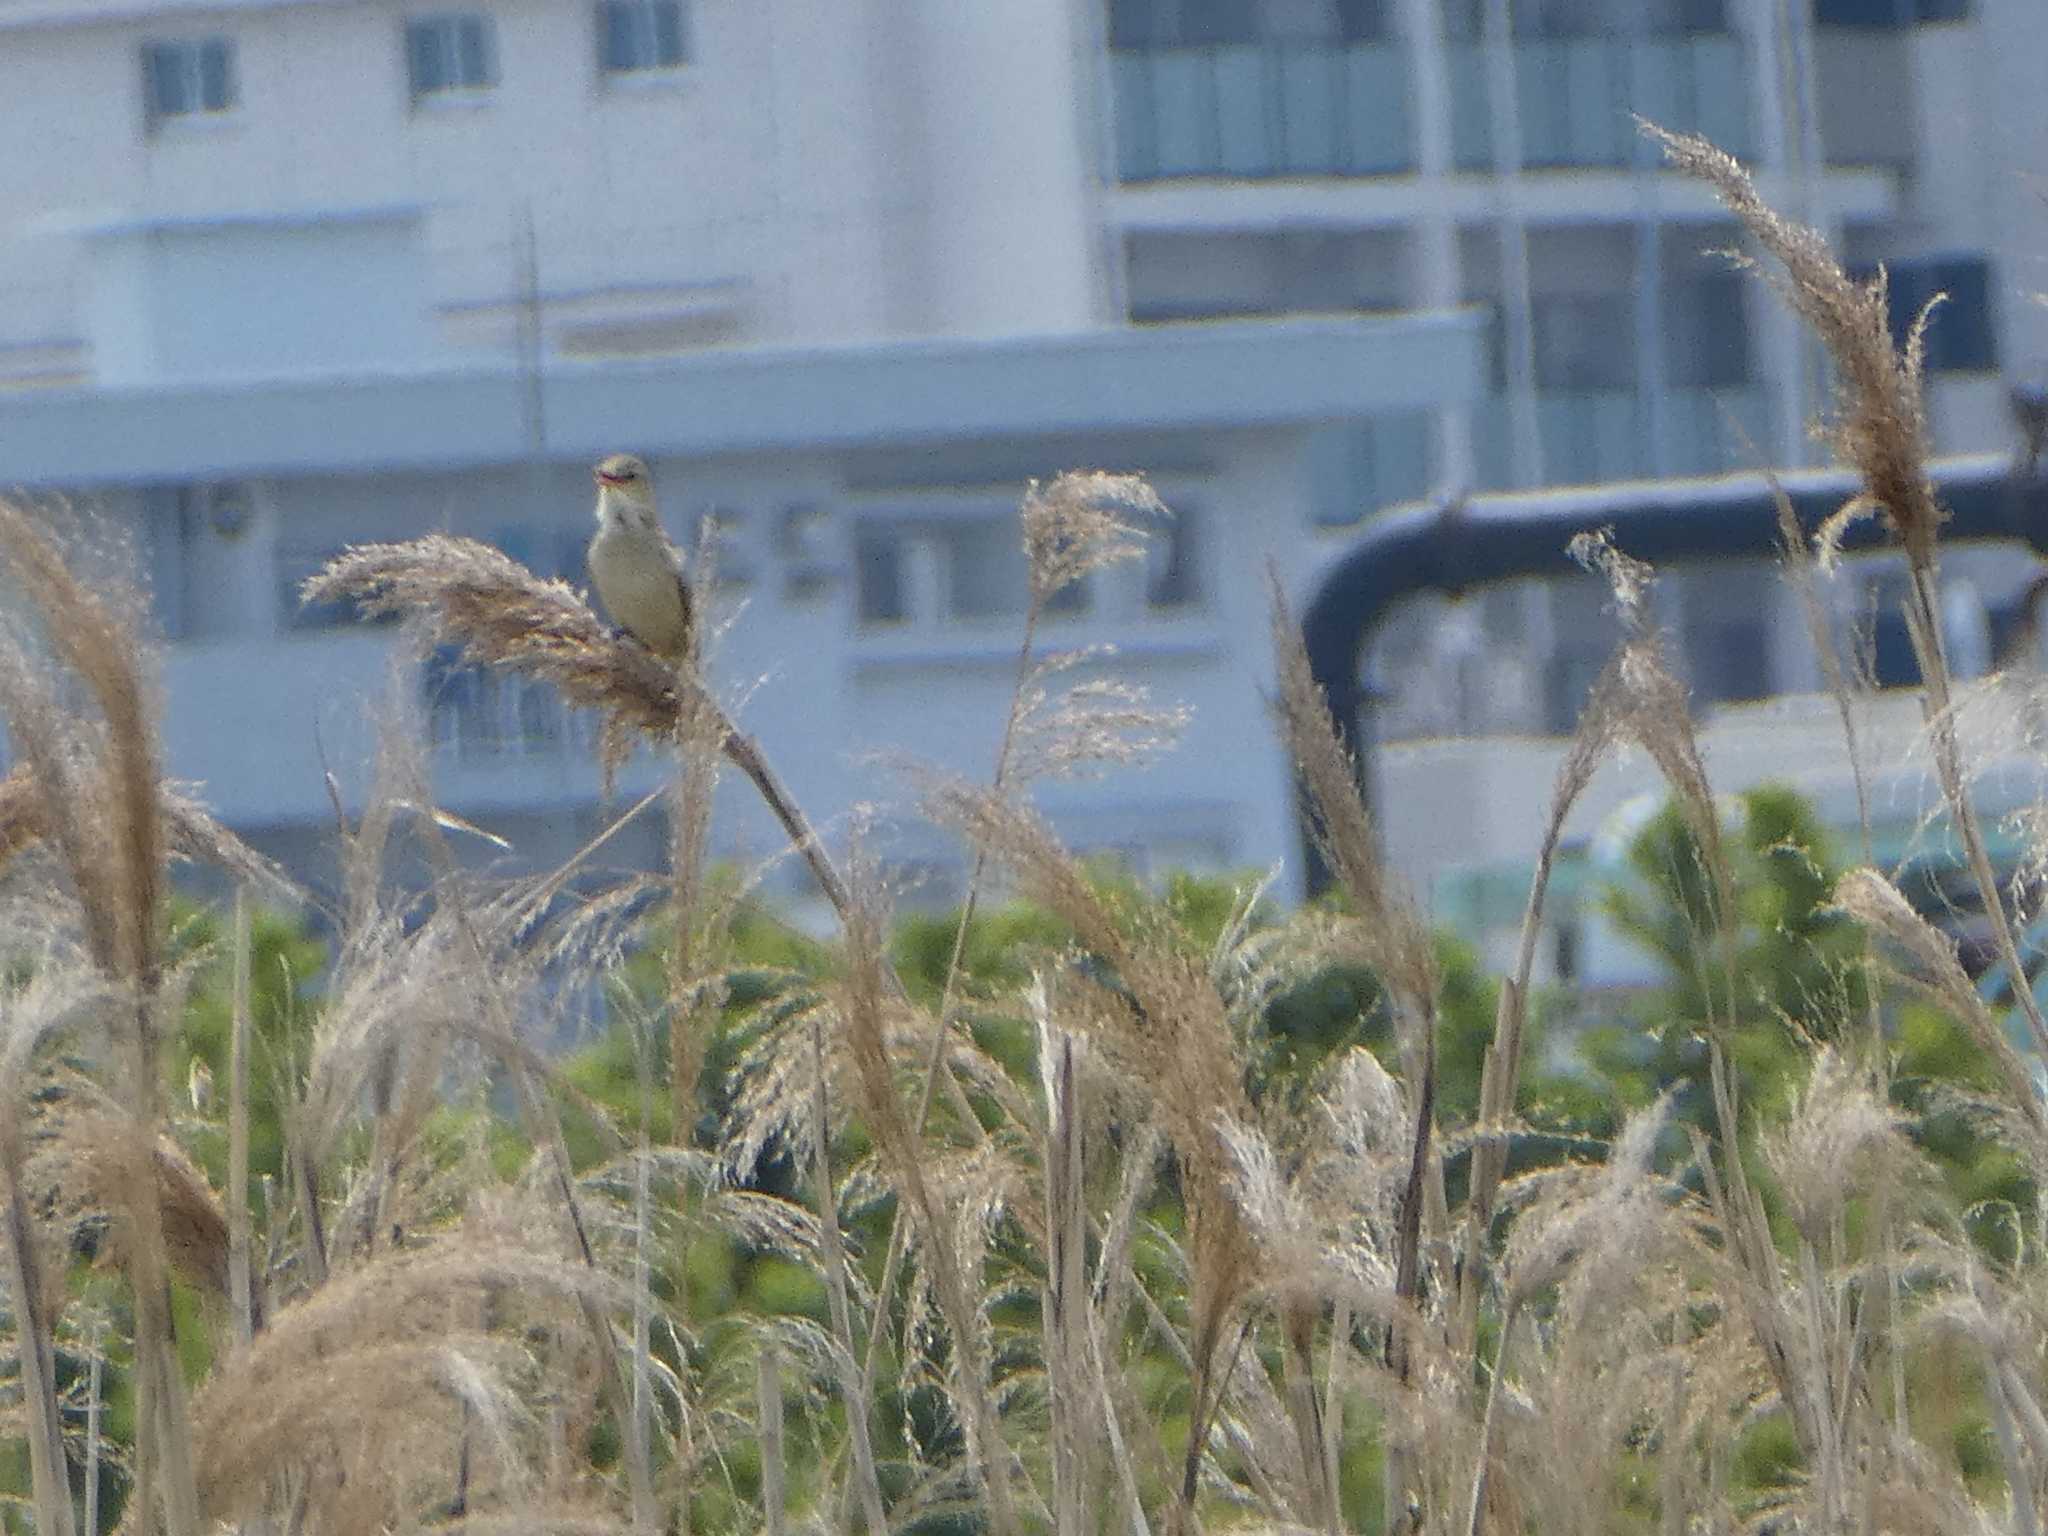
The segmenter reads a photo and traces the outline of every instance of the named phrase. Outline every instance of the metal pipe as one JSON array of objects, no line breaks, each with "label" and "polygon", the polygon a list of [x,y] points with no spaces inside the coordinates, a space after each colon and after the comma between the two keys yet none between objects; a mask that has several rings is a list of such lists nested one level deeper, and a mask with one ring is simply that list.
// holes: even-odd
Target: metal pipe
[{"label": "metal pipe", "polygon": [[[1480,586],[1520,578],[1568,575],[1574,570],[1566,548],[1577,534],[1608,529],[1618,549],[1661,568],[1710,559],[1770,558],[1778,552],[1777,511],[1770,482],[1760,474],[1704,480],[1668,480],[1555,491],[1478,496],[1446,504],[1415,504],[1391,509],[1370,524],[1350,550],[1324,576],[1301,618],[1307,659],[1357,764],[1369,806],[1374,692],[1362,675],[1377,629],[1400,602],[1425,594],[1457,598]],[[2014,540],[2048,556],[2048,476],[2018,477],[2005,455],[1939,460],[1930,467],[1937,494],[1949,513],[1945,541]],[[1862,489],[1851,471],[1791,472],[1778,478],[1808,534]],[[1879,519],[1859,520],[1842,542],[1848,552],[1881,548],[1889,536]],[[1304,819],[1302,828],[1308,891],[1325,889],[1330,877]]]}]

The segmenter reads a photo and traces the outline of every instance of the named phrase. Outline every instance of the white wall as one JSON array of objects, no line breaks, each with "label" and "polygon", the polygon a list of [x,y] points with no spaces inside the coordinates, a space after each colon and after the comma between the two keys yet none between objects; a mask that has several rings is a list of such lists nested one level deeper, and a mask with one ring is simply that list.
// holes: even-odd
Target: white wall
[{"label": "white wall", "polygon": [[124,227],[89,238],[87,334],[102,383],[133,384],[169,379],[238,379],[338,372],[366,373],[419,367],[430,359],[424,259],[416,218],[401,215],[310,223]]},{"label": "white wall", "polygon": [[[0,114],[36,152],[0,156],[0,278],[44,312],[8,315],[0,339],[78,334],[89,324],[63,277],[78,262],[81,227],[407,206],[423,208],[434,300],[469,306],[516,301],[523,291],[523,220],[531,213],[542,296],[583,296],[596,289],[669,290],[736,289],[741,340],[791,342],[924,334],[1004,334],[1073,329],[1103,318],[1102,292],[1078,72],[1083,59],[1070,0],[965,10],[950,0],[779,0],[773,5],[690,4],[691,63],[664,76],[606,77],[598,68],[592,6],[582,0],[508,0],[496,6],[499,85],[462,102],[409,100],[401,7],[386,1],[350,7],[296,5],[174,18],[0,28]],[[241,101],[231,114],[145,125],[139,52],[145,39],[216,34],[234,38]]]}]

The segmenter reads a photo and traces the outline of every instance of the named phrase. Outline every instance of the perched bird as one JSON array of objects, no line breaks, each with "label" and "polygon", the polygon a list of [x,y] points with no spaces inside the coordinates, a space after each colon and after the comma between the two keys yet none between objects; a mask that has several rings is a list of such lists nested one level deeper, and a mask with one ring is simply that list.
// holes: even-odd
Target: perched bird
[{"label": "perched bird", "polygon": [[213,1077],[209,1067],[202,1057],[195,1055],[191,1060],[188,1072],[188,1094],[193,1112],[203,1117],[209,1115],[213,1104]]},{"label": "perched bird", "polygon": [[660,522],[651,475],[641,458],[617,453],[595,465],[597,530],[588,547],[587,560],[593,586],[613,622],[652,652],[672,662],[686,661],[692,645],[691,599],[682,554],[668,539]]}]

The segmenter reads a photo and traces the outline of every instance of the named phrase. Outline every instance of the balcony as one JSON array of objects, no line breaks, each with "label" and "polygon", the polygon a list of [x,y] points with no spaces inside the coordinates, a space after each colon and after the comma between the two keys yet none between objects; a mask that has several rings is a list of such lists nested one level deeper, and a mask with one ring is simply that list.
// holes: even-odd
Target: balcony
[{"label": "balcony", "polygon": [[[1663,446],[1660,454],[1653,436],[1649,398],[1638,390],[1540,391],[1535,400],[1545,482],[1556,485],[1593,484],[1631,479],[1710,475],[1755,467],[1756,446],[1769,442],[1766,391],[1753,385],[1718,388],[1677,388],[1662,396]],[[1513,484],[1511,423],[1506,399],[1495,395],[1474,409],[1473,438],[1476,475],[1483,488],[1500,488]]]},{"label": "balcony", "polygon": [[1402,172],[1412,167],[1409,89],[1400,49],[1384,44],[1351,45],[1247,44],[1119,50],[1113,54],[1119,175],[1125,183],[1203,177],[1251,179],[1376,176]]},{"label": "balcony", "polygon": [[[1699,133],[1739,158],[1753,152],[1748,71],[1741,42],[1729,34],[1702,33],[1625,39],[1581,37],[1518,40],[1513,47],[1524,166],[1533,169],[1646,165],[1656,162],[1656,148],[1642,137],[1633,120],[1637,115],[1674,131]],[[1453,160],[1459,170],[1484,172],[1493,166],[1486,56],[1478,43],[1462,43],[1451,47]]]}]

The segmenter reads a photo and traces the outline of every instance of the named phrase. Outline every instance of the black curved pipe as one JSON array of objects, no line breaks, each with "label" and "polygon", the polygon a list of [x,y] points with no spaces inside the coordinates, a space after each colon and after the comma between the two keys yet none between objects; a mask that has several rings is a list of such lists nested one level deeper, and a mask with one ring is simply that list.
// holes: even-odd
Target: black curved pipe
[{"label": "black curved pipe", "polygon": [[[1445,505],[1408,505],[1383,513],[1323,578],[1301,621],[1308,660],[1358,767],[1369,798],[1373,695],[1360,674],[1377,629],[1398,603],[1421,594],[1457,597],[1474,588],[1515,578],[1564,575],[1574,570],[1566,548],[1579,533],[1610,529],[1617,549],[1659,567],[1711,559],[1767,558],[1779,551],[1777,509],[1769,482],[1760,475],[1704,480],[1641,482],[1586,489],[1480,496]],[[1950,514],[1944,540],[2015,539],[2048,556],[2048,476],[2019,477],[2004,457],[1937,461],[1932,468],[1937,495]],[[1809,534],[1861,489],[1853,473],[1786,473],[1779,481]],[[1859,520],[1842,543],[1848,551],[1881,547],[1889,537],[1877,518]],[[1330,876],[1304,820],[1303,838],[1308,891],[1325,889]]]}]

